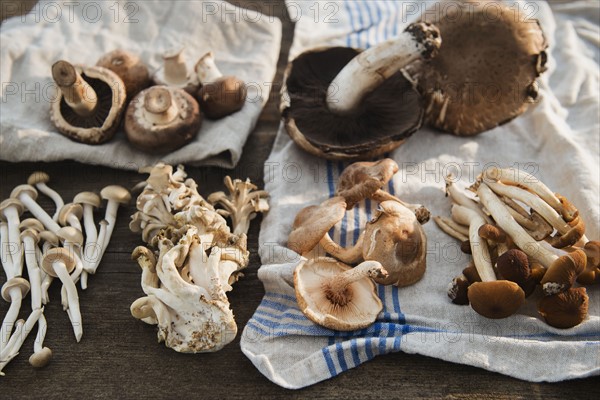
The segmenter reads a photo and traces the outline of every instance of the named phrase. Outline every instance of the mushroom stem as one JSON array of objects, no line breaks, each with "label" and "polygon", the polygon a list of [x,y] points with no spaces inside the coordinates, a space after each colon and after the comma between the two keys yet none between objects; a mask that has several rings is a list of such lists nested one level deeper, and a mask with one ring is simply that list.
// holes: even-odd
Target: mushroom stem
[{"label": "mushroom stem", "polygon": [[450,236],[463,242],[468,240],[468,227],[465,231],[462,226],[450,219],[438,216],[434,216],[433,219],[440,229]]},{"label": "mushroom stem", "polygon": [[96,107],[98,99],[95,91],[81,76],[77,71],[74,66],[66,61],[62,60],[52,65],[52,75],[54,80],[60,89],[67,104],[77,114],[81,116],[88,116],[93,113]]},{"label": "mushroom stem", "polygon": [[320,244],[326,252],[335,258],[347,264],[354,264],[363,260],[362,249],[364,238],[364,230],[360,235],[355,245],[349,248],[345,248],[334,242],[327,232],[320,241]]},{"label": "mushroom stem", "polygon": [[43,309],[38,309],[32,311],[26,321],[22,320],[17,321],[15,331],[11,337],[5,349],[0,354],[0,376],[4,375],[1,371],[18,353],[24,342],[29,334],[33,329],[34,326],[38,321],[43,312]]},{"label": "mushroom stem", "polygon": [[4,270],[7,271],[13,271],[12,251],[9,247],[10,241],[8,237],[8,225],[5,221],[0,221],[0,261]]},{"label": "mushroom stem", "polygon": [[27,192],[21,192],[18,197],[18,198],[23,204],[31,213],[34,217],[40,221],[47,229],[53,232],[57,231],[61,228],[59,224],[54,221],[47,213],[33,198],[29,196]]},{"label": "mushroom stem", "polygon": [[457,188],[452,180],[452,176],[448,175],[445,179],[446,187],[446,194],[451,198],[453,203],[466,207],[477,213],[487,223],[492,224],[492,222],[488,215],[487,216],[477,203],[477,202],[470,198]]},{"label": "mushroom stem", "polygon": [[[21,307],[23,294],[22,296],[22,290],[17,287],[12,287],[8,292],[11,302],[8,310],[4,318],[0,327],[0,352],[2,352],[4,347],[5,340],[10,337],[12,331],[18,318],[18,315]],[[8,349],[8,343],[7,346]]]},{"label": "mushroom stem", "polygon": [[213,82],[217,80],[223,76],[222,74],[216,65],[213,52],[208,52],[201,57],[198,61],[195,66],[195,71],[198,76],[199,80],[203,84]]},{"label": "mushroom stem", "polygon": [[[8,205],[3,211],[8,223],[7,231],[8,243],[16,245],[16,251],[11,254],[12,263],[11,266],[12,268],[11,277],[20,276],[22,272],[23,262],[23,258],[20,235],[20,231],[19,227],[20,223],[19,211],[15,205]],[[10,279],[9,275],[7,271],[7,279]]]},{"label": "mushroom stem", "polygon": [[107,230],[108,222],[104,219],[99,222],[100,226],[97,240],[98,250],[98,255],[93,261],[93,268],[88,271],[89,274],[94,274],[98,267],[103,255],[104,242],[107,241]]},{"label": "mushroom stem", "polygon": [[378,261],[365,261],[353,268],[327,279],[323,284],[323,286],[326,292],[326,296],[330,297],[340,293],[345,293],[346,288],[352,283],[357,281],[366,277],[373,278],[384,278],[387,276],[387,272]]},{"label": "mushroom stem", "polygon": [[503,196],[502,201],[507,205],[507,209],[512,217],[523,227],[528,230],[531,231],[535,230],[537,227],[530,214],[522,207],[517,203],[511,199],[507,197]]},{"label": "mushroom stem", "polygon": [[37,246],[33,237],[25,234],[22,238],[25,254],[25,258],[30,285],[31,297],[31,304],[32,310],[40,308],[42,304],[41,279],[41,274],[37,259],[36,250]]},{"label": "mushroom stem", "polygon": [[169,123],[175,119],[178,115],[179,111],[176,104],[172,99],[171,92],[167,87],[160,86],[156,86],[148,89],[144,98],[144,104],[145,118],[151,123],[155,125],[164,125]]},{"label": "mushroom stem", "polygon": [[68,272],[64,263],[57,260],[52,263],[52,266],[57,276],[61,281],[66,289],[68,305],[69,315],[77,343],[79,342],[83,334],[81,315],[79,305],[79,301],[77,289]]},{"label": "mushroom stem", "polygon": [[64,205],[64,202],[62,198],[59,193],[52,189],[45,183],[49,181],[49,177],[47,173],[38,171],[31,174],[28,180],[28,184],[33,185],[42,193],[49,197],[55,204],[55,212],[52,217],[55,222],[58,221],[58,216],[61,209]]},{"label": "mushroom stem", "polygon": [[[70,243],[65,243],[64,247],[73,254],[76,264],[75,268],[70,274],[71,281],[75,284],[79,279],[83,271],[83,264],[81,259],[78,254],[79,253],[76,249],[74,245]],[[68,312],[70,317],[68,298],[65,285],[61,289],[61,303],[64,310]]]},{"label": "mushroom stem", "polygon": [[397,38],[382,43],[364,51],[351,60],[338,74],[330,84],[327,91],[327,104],[331,112],[341,114],[349,112],[356,109],[364,95],[370,92],[381,84],[387,79],[410,63],[420,58],[428,59],[434,56],[441,44],[441,39],[438,30],[435,26],[422,22],[410,24]]},{"label": "mushroom stem", "polygon": [[389,193],[379,189],[371,197],[372,199],[380,203],[384,201],[392,200],[397,202],[401,204],[405,207],[412,211],[421,225],[429,221],[430,217],[430,211],[424,206],[420,204],[413,204],[407,203],[403,201],[397,197]]},{"label": "mushroom stem", "polygon": [[181,84],[186,82],[188,74],[186,62],[183,54],[184,48],[182,45],[182,47],[170,49],[163,54],[164,66],[164,74],[166,82],[174,84]]}]

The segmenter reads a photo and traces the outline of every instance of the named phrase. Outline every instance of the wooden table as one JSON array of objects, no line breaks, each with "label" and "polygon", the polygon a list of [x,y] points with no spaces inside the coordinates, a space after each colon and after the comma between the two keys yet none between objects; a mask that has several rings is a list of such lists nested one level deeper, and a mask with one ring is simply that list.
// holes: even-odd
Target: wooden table
[{"label": "wooden table", "polygon": [[[44,308],[49,327],[45,343],[53,349],[54,359],[46,368],[35,370],[27,362],[32,351],[35,334],[30,335],[18,356],[5,368],[6,376],[0,379],[0,399],[39,398],[89,398],[93,397],[134,398],[192,397],[197,398],[289,397],[294,398],[435,398],[466,399],[497,398],[515,399],[564,398],[597,398],[600,394],[600,379],[596,377],[553,384],[525,382],[477,368],[450,363],[423,356],[398,353],[379,357],[335,378],[295,392],[280,388],[263,377],[239,349],[239,338],[217,353],[193,355],[179,354],[156,342],[156,328],[133,318],[129,310],[130,304],[143,294],[140,285],[140,267],[130,259],[131,250],[142,243],[138,235],[131,233],[128,228],[129,217],[134,211],[134,205],[119,210],[117,227],[97,274],[90,277],[88,290],[80,292],[81,309],[84,322],[84,336],[80,343],[75,342],[67,315],[60,306],[60,285],[54,284],[50,291],[51,303]],[[50,173],[52,186],[68,200],[82,190],[99,190],[110,183],[131,187],[143,177],[135,173],[71,162],[12,164],[0,161],[0,199],[8,197],[12,188],[25,182],[31,171],[40,170]],[[279,122],[277,107],[278,93],[273,93],[255,129],[249,138],[239,165],[233,171],[216,168],[187,168],[188,175],[197,181],[203,195],[222,189],[222,181],[225,175],[241,178],[248,177],[262,187],[262,166],[270,151]],[[253,222],[249,233],[250,265],[229,296],[240,332],[252,315],[265,291],[257,276],[260,261],[257,254],[260,217]],[[281,1],[248,1],[235,2],[240,5],[251,3],[254,9],[258,4],[264,13],[277,15],[283,21],[283,40],[276,81],[280,83],[293,35],[293,25]],[[17,11],[25,11],[35,3],[31,1],[18,2]],[[30,311],[28,297],[21,311],[21,316],[26,317]],[[4,316],[9,304],[1,301],[0,316]],[[41,197],[41,203],[51,209],[51,201]],[[3,6],[2,19],[10,15]],[[6,280],[2,274],[0,285]]]}]

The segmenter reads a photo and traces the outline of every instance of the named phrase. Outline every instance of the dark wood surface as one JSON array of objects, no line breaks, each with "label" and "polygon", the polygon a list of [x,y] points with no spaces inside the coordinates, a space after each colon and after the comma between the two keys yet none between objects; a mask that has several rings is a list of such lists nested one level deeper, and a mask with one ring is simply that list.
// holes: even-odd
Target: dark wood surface
[{"label": "dark wood surface", "polygon": [[[400,353],[382,356],[332,379],[296,392],[280,388],[262,376],[240,350],[239,338],[217,353],[193,355],[179,354],[156,342],[156,328],[133,318],[129,311],[130,304],[143,294],[140,285],[140,269],[130,258],[131,250],[142,242],[138,235],[130,233],[127,225],[134,206],[120,209],[116,230],[97,274],[90,277],[88,290],[79,293],[84,324],[84,336],[80,343],[75,342],[67,316],[60,306],[59,285],[54,284],[50,292],[51,302],[44,311],[49,324],[46,343],[55,352],[51,364],[40,370],[33,369],[27,362],[33,347],[34,333],[27,339],[19,355],[5,368],[6,376],[0,378],[0,399],[39,398],[160,398],[177,396],[199,398],[288,397],[293,398],[424,398],[483,399],[487,398],[530,399],[598,398],[600,394],[600,381],[598,377],[552,384],[526,382],[472,367],[454,364],[423,356]],[[98,190],[108,184],[119,184],[130,188],[142,178],[136,173],[80,164],[73,162],[12,164],[0,161],[0,198],[6,198],[14,186],[24,183],[33,170],[44,170],[50,174],[53,186],[68,200],[81,190]],[[278,94],[274,92],[247,144],[239,166],[232,171],[216,168],[187,168],[188,175],[198,182],[203,196],[221,188],[224,175],[242,178],[249,177],[260,186],[262,182],[262,165],[269,153],[279,122],[277,107]],[[258,305],[264,293],[263,287],[257,276],[260,261],[257,254],[260,217],[252,223],[249,235],[250,265],[229,296],[240,333]],[[286,13],[282,2],[268,1],[242,1],[235,3],[260,5],[263,12],[281,17],[283,24],[283,40],[276,81],[280,83],[293,35],[293,25]],[[20,314],[25,319],[30,309],[26,300]],[[1,301],[0,316],[4,316],[9,304]],[[24,11],[35,2],[26,1],[17,10]],[[51,209],[51,202],[43,198],[42,205]],[[2,274],[0,285],[6,280]],[[3,11],[2,18],[10,14]]]}]

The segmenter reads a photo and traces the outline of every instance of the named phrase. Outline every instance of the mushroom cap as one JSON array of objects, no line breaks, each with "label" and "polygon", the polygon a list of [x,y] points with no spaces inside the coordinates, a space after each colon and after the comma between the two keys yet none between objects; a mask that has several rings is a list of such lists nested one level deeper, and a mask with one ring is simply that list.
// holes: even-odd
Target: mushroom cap
[{"label": "mushroom cap", "polygon": [[80,246],[83,244],[83,236],[82,232],[78,229],[70,226],[65,226],[67,227],[63,227],[56,231],[56,234],[58,238],[65,242],[68,242],[76,244]]},{"label": "mushroom cap", "polygon": [[10,289],[17,288],[21,290],[22,296],[24,298],[30,290],[30,286],[29,282],[25,279],[21,277],[13,277],[4,283],[1,290],[1,295],[4,300],[11,303]]},{"label": "mushroom cap", "polygon": [[50,116],[52,121],[61,133],[73,140],[88,144],[98,144],[103,143],[111,139],[119,126],[122,113],[125,107],[126,97],[125,85],[118,75],[106,68],[95,66],[90,67],[74,66],[75,70],[81,75],[82,79],[93,88],[97,96],[97,105],[91,115],[83,117],[75,113],[66,102],[61,91],[57,91],[57,100],[52,102]]},{"label": "mushroom cap", "polygon": [[82,205],[86,204],[96,208],[100,207],[101,203],[101,198],[96,193],[88,191],[83,191],[85,192],[81,192],[74,196],[73,203],[82,204]]},{"label": "mushroom cap", "polygon": [[42,259],[41,268],[49,275],[53,277],[57,277],[53,264],[55,262],[62,262],[65,266],[68,273],[72,272],[76,265],[76,261],[73,252],[65,248],[61,247],[56,247],[48,250]]},{"label": "mushroom cap", "polygon": [[468,298],[473,309],[479,314],[487,318],[495,319],[504,318],[514,314],[525,300],[525,296],[524,292],[517,283],[505,280],[495,280],[497,281],[479,282],[475,282],[470,285],[468,289]]},{"label": "mushroom cap", "polygon": [[105,187],[101,190],[100,195],[104,200],[113,201],[117,202],[121,204],[128,204],[131,199],[131,195],[129,191],[125,188],[121,186],[117,185],[110,185]]},{"label": "mushroom cap", "polygon": [[52,357],[52,351],[48,347],[43,347],[40,351],[33,353],[29,358],[29,364],[35,368],[41,368],[47,365],[51,361]]},{"label": "mushroom cap", "polygon": [[591,266],[596,268],[600,268],[600,241],[588,241],[584,246],[584,251],[587,257],[587,266],[589,267]]},{"label": "mushroom cap", "polygon": [[19,226],[19,229],[24,230],[29,228],[39,232],[43,231],[45,228],[43,224],[38,220],[34,218],[29,218],[22,220]]},{"label": "mushroom cap", "polygon": [[426,268],[427,239],[422,226],[418,221],[414,213],[406,207],[395,201],[383,201],[375,212],[373,219],[366,224],[362,251],[364,260],[372,260],[380,262],[389,274],[386,278],[374,278],[377,283],[385,285],[393,284],[401,287],[413,284],[422,278]]},{"label": "mushroom cap", "polygon": [[[128,139],[132,145],[146,152],[153,153],[164,153],[173,151],[191,142],[199,134],[202,118],[198,104],[195,99],[184,90],[163,86],[153,86],[142,91],[133,99],[127,109],[125,117],[125,131]],[[159,124],[153,123],[147,116],[149,104],[147,99],[151,97],[159,98],[166,107],[164,111],[174,103],[177,110],[177,115],[167,123]]]},{"label": "mushroom cap", "polygon": [[346,210],[346,204],[343,198],[339,196],[336,196],[328,199],[319,205],[308,206],[302,209],[296,216],[292,226],[292,230],[288,238],[288,247],[294,251],[301,255],[313,249],[333,226],[343,218]]},{"label": "mushroom cap", "polygon": [[280,108],[287,132],[297,145],[311,154],[329,159],[349,160],[374,158],[399,146],[421,126],[424,113],[421,97],[411,81],[400,72],[396,73],[371,92],[365,95],[358,110],[339,116],[329,111],[326,100],[328,86],[347,63],[361,51],[344,47],[333,47],[316,49],[303,53],[291,62],[285,70]]},{"label": "mushroom cap", "polygon": [[335,195],[344,197],[348,210],[352,209],[356,204],[364,199],[371,197],[374,193],[390,181],[393,176],[399,169],[397,163],[391,159],[388,158],[373,162],[356,162],[346,167],[339,177],[338,183]]},{"label": "mushroom cap", "polygon": [[447,294],[454,304],[463,305],[469,304],[468,296],[467,294],[470,283],[464,275],[461,275],[454,278],[453,279],[448,286]]},{"label": "mushroom cap", "polygon": [[4,211],[9,207],[12,207],[16,208],[18,214],[21,215],[23,212],[25,208],[23,204],[17,198],[13,198],[11,197],[7,199],[6,199],[1,202],[0,203],[0,218],[4,221],[6,221],[5,215]]},{"label": "mushroom cap", "polygon": [[79,220],[81,220],[83,213],[83,208],[80,204],[76,203],[67,203],[61,208],[59,212],[58,219],[59,224],[64,226],[68,224],[68,216],[73,215]]},{"label": "mushroom cap", "polygon": [[353,268],[331,258],[322,257],[317,259],[303,260],[299,263],[294,272],[294,283],[297,301],[300,309],[310,320],[326,328],[343,331],[347,331],[364,328],[372,324],[383,307],[381,300],[376,296],[375,285],[371,279],[366,277],[349,284],[345,292],[351,295],[349,301],[344,305],[337,304],[329,300],[322,285],[326,280]]},{"label": "mushroom cap", "polygon": [[40,231],[39,236],[40,240],[42,240],[49,243],[53,246],[57,246],[60,244],[60,240],[58,236],[54,233],[51,231],[46,230],[44,231]]},{"label": "mushroom cap", "polygon": [[548,269],[541,264],[535,262],[530,264],[530,268],[531,274],[530,276],[532,280],[539,284],[543,278],[547,270]]},{"label": "mushroom cap", "polygon": [[571,287],[579,275],[585,270],[587,262],[587,258],[583,250],[578,249],[568,254],[562,256],[555,260],[545,273],[543,278],[540,282],[546,295],[553,295],[565,291]]},{"label": "mushroom cap", "polygon": [[151,80],[149,71],[147,67],[136,54],[121,49],[117,49],[105,54],[97,61],[96,65],[110,70],[119,76],[123,82],[126,90],[127,98],[131,99],[142,90],[151,85]]},{"label": "mushroom cap", "polygon": [[468,136],[477,134],[507,122],[520,115],[537,96],[535,80],[545,69],[547,43],[537,20],[516,18],[513,7],[496,2],[491,16],[487,3],[458,2],[454,7],[449,7],[442,13],[425,13],[425,21],[435,24],[439,28],[443,43],[436,57],[414,69],[426,104],[426,122],[439,129],[457,135]]},{"label": "mushroom cap", "polygon": [[244,106],[247,95],[247,90],[245,82],[233,76],[224,76],[214,82],[206,83],[202,85],[197,94],[197,99],[201,110],[208,119],[219,119],[238,111]]},{"label": "mushroom cap", "polygon": [[[151,250],[144,246],[138,246],[133,250],[131,258],[136,261],[140,258],[142,257],[146,257],[150,262],[150,263],[151,269],[150,267],[151,273],[155,271],[156,260],[156,256],[154,254]],[[142,268],[144,267],[141,263],[140,266]]]},{"label": "mushroom cap", "polygon": [[39,241],[39,231],[35,229],[29,228],[27,228],[22,231],[20,235],[22,241],[25,237],[31,237],[36,245]]},{"label": "mushroom cap", "polygon": [[497,260],[497,268],[502,278],[517,283],[521,286],[531,277],[531,272],[529,266],[528,256],[522,251],[518,249],[510,249],[499,256]]},{"label": "mushroom cap", "polygon": [[27,184],[32,185],[32,186],[39,183],[46,183],[50,181],[50,177],[49,176],[46,172],[40,171],[35,171],[28,177]]},{"label": "mushroom cap", "polygon": [[463,269],[462,273],[467,279],[470,283],[479,282],[481,282],[481,278],[473,262],[470,262],[468,266]]},{"label": "mushroom cap", "polygon": [[21,194],[25,193],[26,194],[34,200],[36,200],[38,196],[38,192],[34,186],[26,184],[22,184],[24,185],[19,185],[14,188],[11,193],[10,197],[17,199],[19,198]]},{"label": "mushroom cap", "polygon": [[490,224],[484,224],[479,227],[478,234],[481,238],[497,243],[505,243],[507,239],[506,233],[498,227]]},{"label": "mushroom cap", "polygon": [[564,292],[557,294],[543,297],[538,304],[538,311],[548,324],[556,328],[565,329],[573,327],[581,323],[587,317],[589,300],[587,293],[585,288],[582,287],[578,288],[571,288]]}]

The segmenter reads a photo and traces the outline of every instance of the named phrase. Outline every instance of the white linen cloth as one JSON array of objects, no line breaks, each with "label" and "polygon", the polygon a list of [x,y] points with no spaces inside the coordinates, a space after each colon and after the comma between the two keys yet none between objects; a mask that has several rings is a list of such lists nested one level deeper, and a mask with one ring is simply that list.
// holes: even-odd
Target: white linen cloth
[{"label": "white linen cloth", "polygon": [[[297,306],[293,284],[293,272],[300,256],[285,247],[294,217],[301,208],[321,202],[333,195],[338,175],[347,164],[318,159],[300,150],[280,127],[274,147],[265,167],[266,190],[271,194],[271,210],[262,222],[260,255],[263,264],[258,273],[267,294],[244,330],[241,342],[243,352],[268,379],[286,388],[301,388],[332,377],[379,355],[394,352],[416,353],[448,361],[476,366],[529,381],[557,381],[594,375],[600,373],[600,291],[598,285],[589,288],[589,318],[575,328],[563,330],[548,326],[535,310],[540,294],[530,297],[516,315],[500,320],[491,320],[480,316],[469,307],[452,304],[446,295],[447,285],[468,263],[469,257],[460,252],[458,242],[441,232],[432,221],[424,225],[428,239],[427,272],[417,284],[404,288],[378,286],[378,293],[385,306],[376,322],[369,328],[352,332],[337,332],[316,325],[306,318]],[[523,115],[507,124],[472,138],[462,138],[423,128],[390,155],[401,167],[388,189],[407,202],[425,204],[434,215],[450,215],[450,202],[444,195],[444,178],[449,171],[457,173],[462,187],[469,185],[487,165],[518,166],[534,174],[552,189],[565,195],[576,204],[587,224],[587,237],[599,240],[600,141],[598,48],[599,44],[598,2],[578,2],[551,4],[528,1],[523,7],[527,15],[539,19],[550,44],[549,70],[540,78],[540,100]],[[298,18],[290,60],[309,48],[332,45],[366,48],[395,35],[416,18],[423,2],[359,1],[320,3],[319,16],[315,17],[315,3],[288,1],[291,18]],[[375,206],[372,202],[361,202],[334,228],[333,239],[343,246],[354,244],[358,235],[357,228],[369,220]]]},{"label": "white linen cloth", "polygon": [[[56,161],[69,159],[123,169],[135,169],[162,161],[172,164],[214,165],[232,169],[239,161],[245,141],[253,128],[268,97],[275,72],[281,41],[281,24],[279,19],[234,6],[221,0],[201,1],[163,1],[130,2],[86,1],[70,2],[42,1],[28,14],[7,20],[0,26],[0,70],[2,86],[0,121],[0,159],[10,161]],[[51,65],[61,58],[75,64],[94,65],[102,55],[115,49],[124,49],[139,54],[152,73],[161,65],[163,51],[183,44],[190,69],[206,51],[213,51],[222,74],[236,76],[246,82],[249,92],[246,104],[239,112],[217,121],[204,120],[198,135],[191,143],[173,152],[162,155],[148,155],[130,146],[121,127],[113,139],[102,145],[88,145],[75,142],[60,134],[50,121],[49,111],[55,88],[51,76]]]}]

